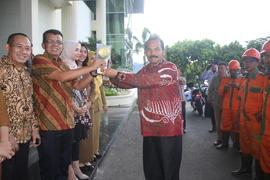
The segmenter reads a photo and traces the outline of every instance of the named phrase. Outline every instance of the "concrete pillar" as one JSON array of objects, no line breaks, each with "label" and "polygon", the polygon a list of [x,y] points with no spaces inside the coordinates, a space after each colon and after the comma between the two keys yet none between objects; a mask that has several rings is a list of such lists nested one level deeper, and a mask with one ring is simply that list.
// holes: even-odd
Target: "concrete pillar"
[{"label": "concrete pillar", "polygon": [[106,44],[106,0],[97,0],[96,3],[96,32],[97,40],[102,40],[100,41],[104,44]]},{"label": "concrete pillar", "polygon": [[77,3],[79,2],[73,1],[72,2],[66,3],[62,8],[62,31],[64,38],[64,40],[72,40],[76,41],[78,40],[77,33],[78,35],[77,12]]}]

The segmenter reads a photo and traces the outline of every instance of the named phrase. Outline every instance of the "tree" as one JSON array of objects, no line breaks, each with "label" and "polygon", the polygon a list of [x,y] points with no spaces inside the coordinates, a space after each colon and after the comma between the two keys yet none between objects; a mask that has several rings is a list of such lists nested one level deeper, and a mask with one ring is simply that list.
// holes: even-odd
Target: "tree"
[{"label": "tree", "polygon": [[182,41],[177,43],[171,47],[166,46],[166,56],[169,61],[171,61],[177,65],[181,69],[183,73],[186,77],[188,81],[195,81],[195,75],[200,76],[201,73],[205,68],[217,55],[215,49],[215,42],[211,40],[207,39],[203,39],[205,40],[188,40]]},{"label": "tree", "polygon": [[196,82],[201,74],[204,70],[211,62],[215,60],[220,61],[227,63],[233,59],[239,60],[244,50],[243,46],[237,41],[233,42],[228,45],[221,46],[213,41],[208,39],[202,40],[187,40],[178,42],[174,45],[170,47],[168,46],[166,47],[167,57],[168,60],[173,62],[181,69],[183,73],[186,77],[188,82]]},{"label": "tree", "polygon": [[226,63],[227,63],[231,60],[237,60],[239,61],[244,51],[244,47],[237,41],[233,41],[235,42],[231,42],[229,45],[225,45],[221,47],[218,44],[216,47],[217,56],[214,58],[217,60],[222,61]]},{"label": "tree", "polygon": [[269,39],[270,39],[270,36],[269,36],[262,38],[258,38],[254,40],[246,41],[247,45],[247,48],[245,49],[253,48],[257,49],[259,51],[261,50],[262,46],[264,43],[265,42]]},{"label": "tree", "polygon": [[139,44],[140,42],[136,36],[134,35],[133,34],[130,28],[127,28],[126,30],[124,42],[124,46],[126,59],[126,67],[130,67],[131,68],[133,61],[133,54],[134,52],[137,53],[140,51],[140,46],[137,46],[138,42]]}]

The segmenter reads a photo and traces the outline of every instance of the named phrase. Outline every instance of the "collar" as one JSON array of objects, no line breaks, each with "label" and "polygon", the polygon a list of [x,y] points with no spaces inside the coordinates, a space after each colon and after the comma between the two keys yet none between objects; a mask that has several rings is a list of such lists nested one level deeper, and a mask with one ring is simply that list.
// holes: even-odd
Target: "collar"
[{"label": "collar", "polygon": [[61,62],[62,63],[63,62],[61,58],[59,57],[56,59],[52,59],[54,58],[49,57],[48,53],[44,52],[43,56],[47,58],[48,60],[57,62]]},{"label": "collar", "polygon": [[154,64],[151,64],[150,62],[149,67],[151,68],[156,67],[162,64],[165,64],[163,63],[167,60],[164,59],[161,59],[160,61]]},{"label": "collar", "polygon": [[247,78],[254,79],[256,79],[256,77],[259,72],[259,71],[256,67],[256,69],[250,76],[248,75],[247,74]]},{"label": "collar", "polygon": [[6,64],[13,66],[15,68],[20,71],[21,70],[27,70],[27,67],[24,65],[19,66],[15,63],[13,63],[15,62],[11,60],[8,56],[4,55],[3,57],[2,55],[1,61],[5,63]]}]

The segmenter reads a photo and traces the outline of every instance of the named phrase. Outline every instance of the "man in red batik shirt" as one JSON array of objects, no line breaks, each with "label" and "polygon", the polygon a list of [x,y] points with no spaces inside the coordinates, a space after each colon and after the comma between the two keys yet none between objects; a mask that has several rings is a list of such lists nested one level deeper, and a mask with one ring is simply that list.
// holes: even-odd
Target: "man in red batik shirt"
[{"label": "man in red batik shirt", "polygon": [[113,69],[107,69],[104,73],[104,75],[110,77],[111,82],[118,87],[127,89],[134,88],[138,88],[138,104],[141,122],[141,127],[143,138],[143,160],[144,172],[146,180],[179,180],[179,171],[181,162],[182,146],[183,122],[181,108],[181,102],[179,88],[179,75],[176,65],[164,59],[165,54],[163,41],[158,36],[152,36],[145,44],[145,53],[150,63],[145,65],[137,74],[123,73]]}]

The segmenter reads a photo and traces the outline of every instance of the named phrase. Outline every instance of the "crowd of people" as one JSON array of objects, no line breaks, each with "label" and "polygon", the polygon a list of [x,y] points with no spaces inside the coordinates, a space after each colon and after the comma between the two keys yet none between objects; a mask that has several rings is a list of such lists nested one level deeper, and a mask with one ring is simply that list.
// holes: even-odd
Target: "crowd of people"
[{"label": "crowd of people", "polygon": [[[238,60],[232,60],[227,64],[221,62],[212,64],[208,71],[203,73],[203,77],[210,82],[208,92],[208,102],[214,113],[211,117],[212,127],[208,132],[216,132],[217,136],[217,139],[214,144],[218,150],[229,148],[229,139],[231,138],[234,148],[241,153],[241,167],[231,173],[235,176],[240,176],[244,174],[252,174],[253,161],[255,168],[255,180],[270,180],[270,158],[269,137],[270,119],[268,111],[269,103],[269,80],[270,58],[270,41],[266,41],[262,48],[260,52],[254,48],[247,49],[240,58],[243,62],[243,67],[242,69]],[[263,60],[264,72],[260,72],[258,68],[260,64],[261,60]]]},{"label": "crowd of people", "polygon": [[[15,33],[10,35],[5,46],[7,55],[2,57],[0,63],[0,151],[2,170],[2,180],[28,179],[28,155],[30,145],[38,148],[40,174],[41,180],[72,180],[89,178],[83,171],[93,167],[93,162],[100,158],[99,147],[99,137],[101,113],[108,110],[104,94],[102,76],[108,77],[115,86],[127,89],[138,88],[138,105],[141,122],[141,130],[143,137],[143,165],[146,180],[179,180],[179,173],[182,156],[182,136],[185,131],[185,112],[184,85],[186,81],[175,64],[166,60],[163,41],[157,36],[152,36],[146,41],[144,49],[149,63],[136,74],[120,72],[111,68],[104,69],[102,75],[95,73],[97,69],[105,66],[105,61],[96,58],[95,52],[89,51],[85,45],[74,41],[63,41],[63,36],[61,32],[52,28],[43,33],[42,47],[45,53],[34,56],[32,52],[32,44],[30,38],[24,33]],[[208,97],[207,101],[212,112],[212,127],[209,132],[217,131],[217,139],[214,143],[217,149],[224,149],[229,147],[229,138],[231,137],[234,147],[241,152],[241,168],[231,173],[236,176],[252,172],[252,164],[254,158],[256,180],[270,180],[270,117],[268,110],[270,86],[269,82],[270,62],[270,41],[266,41],[260,52],[253,48],[246,50],[241,57],[244,63],[245,75],[241,75],[241,66],[237,60],[231,60],[228,65],[222,62],[214,63],[202,74],[209,84]],[[265,72],[261,73],[258,69],[261,59],[264,61]],[[32,58],[30,70],[26,66],[26,62]]]},{"label": "crowd of people", "polygon": [[[83,171],[93,168],[93,163],[102,156],[99,152],[99,142],[100,120],[102,110],[106,111],[107,109],[102,82],[102,76],[95,73],[96,70],[104,65],[104,60],[96,59],[95,52],[89,51],[85,45],[74,41],[63,41],[63,36],[61,32],[54,29],[50,29],[43,33],[43,37],[42,46],[45,53],[34,56],[32,53],[32,43],[30,39],[26,34],[20,33],[15,33],[10,35],[5,46],[7,54],[1,58],[0,65],[0,85],[1,89],[0,94],[0,151],[2,170],[1,174],[2,180],[28,180],[28,157],[30,145],[38,148],[40,176],[42,180],[63,180],[90,179]],[[31,67],[27,68],[26,64],[31,59]]]}]

